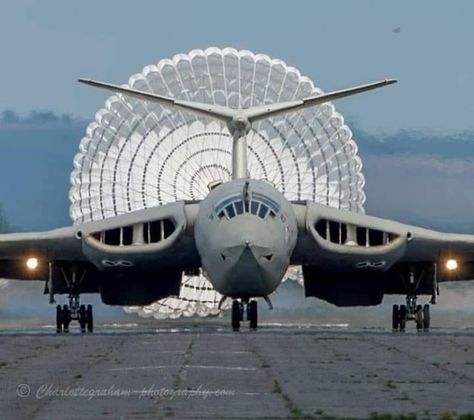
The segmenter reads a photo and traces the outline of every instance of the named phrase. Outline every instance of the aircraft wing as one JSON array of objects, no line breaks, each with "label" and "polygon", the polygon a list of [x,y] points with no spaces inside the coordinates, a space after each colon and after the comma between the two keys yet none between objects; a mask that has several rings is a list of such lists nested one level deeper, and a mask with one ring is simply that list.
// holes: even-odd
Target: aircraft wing
[{"label": "aircraft wing", "polygon": [[[30,273],[34,277],[35,273],[43,272],[48,266],[43,263],[51,260],[66,261],[75,261],[79,262],[85,260],[82,250],[81,243],[75,236],[76,229],[70,227],[44,232],[19,233],[3,234],[0,235],[0,278],[27,279],[31,279]],[[28,270],[27,261],[35,259],[36,263],[30,261],[31,268]]]},{"label": "aircraft wing", "polygon": [[[345,299],[349,302],[351,293],[355,296],[357,292],[352,289],[359,283],[364,293],[376,290],[380,298],[385,294],[406,294],[408,285],[412,281],[415,294],[435,294],[438,282],[474,279],[474,235],[451,234],[434,231],[389,220],[337,209],[309,202],[293,204],[298,224],[298,240],[291,259],[291,264],[302,265],[307,295],[318,296],[312,289],[317,289],[326,282],[324,293],[332,294],[336,304],[344,305]],[[349,288],[343,299],[342,296],[344,288]],[[352,302],[359,303],[355,298]]]},{"label": "aircraft wing", "polygon": [[143,273],[172,269],[181,272],[189,268],[199,267],[200,263],[199,256],[195,247],[192,231],[199,204],[187,204],[182,201],[153,208],[142,210],[90,223],[44,232],[0,234],[0,278],[32,280],[47,280],[50,276],[53,268],[71,271],[73,265],[83,272],[87,270],[89,278],[116,272]]}]

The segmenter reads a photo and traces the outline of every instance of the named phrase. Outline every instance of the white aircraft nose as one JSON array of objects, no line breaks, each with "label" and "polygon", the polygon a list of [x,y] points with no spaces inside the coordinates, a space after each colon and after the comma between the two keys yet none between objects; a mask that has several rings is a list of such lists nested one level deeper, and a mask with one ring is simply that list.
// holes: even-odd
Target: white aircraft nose
[{"label": "white aircraft nose", "polygon": [[245,243],[241,245],[228,248],[222,254],[224,260],[222,265],[225,265],[225,290],[227,295],[234,296],[261,296],[266,294],[267,287],[267,274],[262,266],[263,262],[258,257],[258,253],[249,245]]},{"label": "white aircraft nose", "polygon": [[235,266],[235,268],[239,269],[248,270],[258,270],[258,261],[251,249],[250,247],[246,246],[242,251],[239,257]]},{"label": "white aircraft nose", "polygon": [[217,218],[209,218],[206,212],[202,219],[202,227],[197,223],[196,244],[200,253],[204,271],[214,288],[222,295],[235,298],[247,298],[263,296],[267,296],[273,292],[281,282],[289,265],[289,248],[287,230],[288,219],[282,218],[279,213],[272,212],[267,208],[265,214],[256,214],[243,211],[243,204],[239,202],[241,206],[239,214],[236,208],[229,218],[226,212]]},{"label": "white aircraft nose", "polygon": [[232,263],[237,263],[245,253],[252,256],[254,260],[258,263],[266,262],[271,260],[271,256],[274,254],[274,250],[271,247],[254,245],[248,240],[246,240],[240,245],[230,246],[223,249],[221,253],[223,260]]}]

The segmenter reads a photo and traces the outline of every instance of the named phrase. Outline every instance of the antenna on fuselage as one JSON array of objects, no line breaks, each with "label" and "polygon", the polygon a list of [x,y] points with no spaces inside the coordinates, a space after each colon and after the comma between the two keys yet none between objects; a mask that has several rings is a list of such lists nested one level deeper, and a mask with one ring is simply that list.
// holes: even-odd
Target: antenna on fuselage
[{"label": "antenna on fuselage", "polygon": [[247,213],[249,213],[250,202],[249,187],[249,180],[247,180],[244,185],[243,192],[243,199],[245,211]]},{"label": "antenna on fuselage", "polygon": [[88,79],[79,79],[79,82],[98,88],[156,103],[169,108],[185,111],[201,116],[213,118],[225,122],[233,139],[232,164],[232,179],[248,178],[247,153],[247,135],[250,131],[253,123],[268,118],[287,113],[301,110],[310,107],[389,85],[397,82],[397,79],[388,79],[372,83],[297,100],[257,106],[244,109],[236,109],[220,105],[195,102],[184,101],[130,88]]}]

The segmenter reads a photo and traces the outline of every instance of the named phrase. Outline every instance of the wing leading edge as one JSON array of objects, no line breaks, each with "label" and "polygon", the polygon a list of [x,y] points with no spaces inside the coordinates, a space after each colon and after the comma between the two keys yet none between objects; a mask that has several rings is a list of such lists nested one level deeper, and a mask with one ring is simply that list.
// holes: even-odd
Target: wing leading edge
[{"label": "wing leading edge", "polygon": [[[444,233],[405,224],[386,219],[379,218],[332,208],[314,203],[307,203],[306,205],[294,204],[299,227],[299,239],[292,257],[292,264],[324,266],[331,271],[347,272],[365,270],[387,271],[396,264],[414,265],[425,263],[438,264],[440,280],[469,280],[474,277],[474,272],[471,268],[474,263],[474,235]],[[456,260],[458,270],[447,270],[446,263],[450,260]]]},{"label": "wing leading edge", "polygon": [[123,270],[131,272],[143,272],[168,268],[184,269],[199,265],[199,256],[195,248],[192,228],[199,204],[186,205],[183,201],[158,207],[138,211],[95,222],[43,232],[0,234],[0,277],[12,279],[47,280],[50,264],[65,266],[85,266],[100,272]]},{"label": "wing leading edge", "polygon": [[291,258],[291,264],[301,265],[306,295],[320,298],[338,306],[369,306],[381,304],[385,294],[407,295],[407,306],[393,307],[393,329],[404,329],[406,319],[417,319],[417,328],[429,325],[429,306],[425,305],[424,310],[427,314],[420,317],[421,306],[416,306],[417,295],[430,295],[432,303],[436,303],[440,282],[474,279],[474,235],[447,234],[383,219],[337,209],[313,203],[293,204],[297,220],[299,234],[297,244]]}]

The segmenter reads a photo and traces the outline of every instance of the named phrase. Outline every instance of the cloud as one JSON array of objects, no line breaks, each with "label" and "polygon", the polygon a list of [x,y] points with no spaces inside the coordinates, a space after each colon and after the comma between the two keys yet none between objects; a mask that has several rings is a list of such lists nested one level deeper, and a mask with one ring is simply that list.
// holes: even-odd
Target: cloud
[{"label": "cloud", "polygon": [[382,217],[393,218],[402,222],[418,224],[431,228],[470,233],[474,233],[474,196],[471,192],[474,178],[474,133],[427,134],[405,131],[398,133],[378,136],[361,132],[355,134],[363,164],[363,170],[366,180],[365,192],[367,196],[366,209],[368,213]]},{"label": "cloud", "polygon": [[406,130],[402,130],[391,133],[369,133],[361,130],[356,126],[352,126],[353,136],[357,143],[362,156],[366,155],[401,155],[405,157],[422,156],[427,156],[436,157],[443,160],[459,159],[464,160],[468,158],[474,159],[474,131],[446,132],[425,132]]}]

